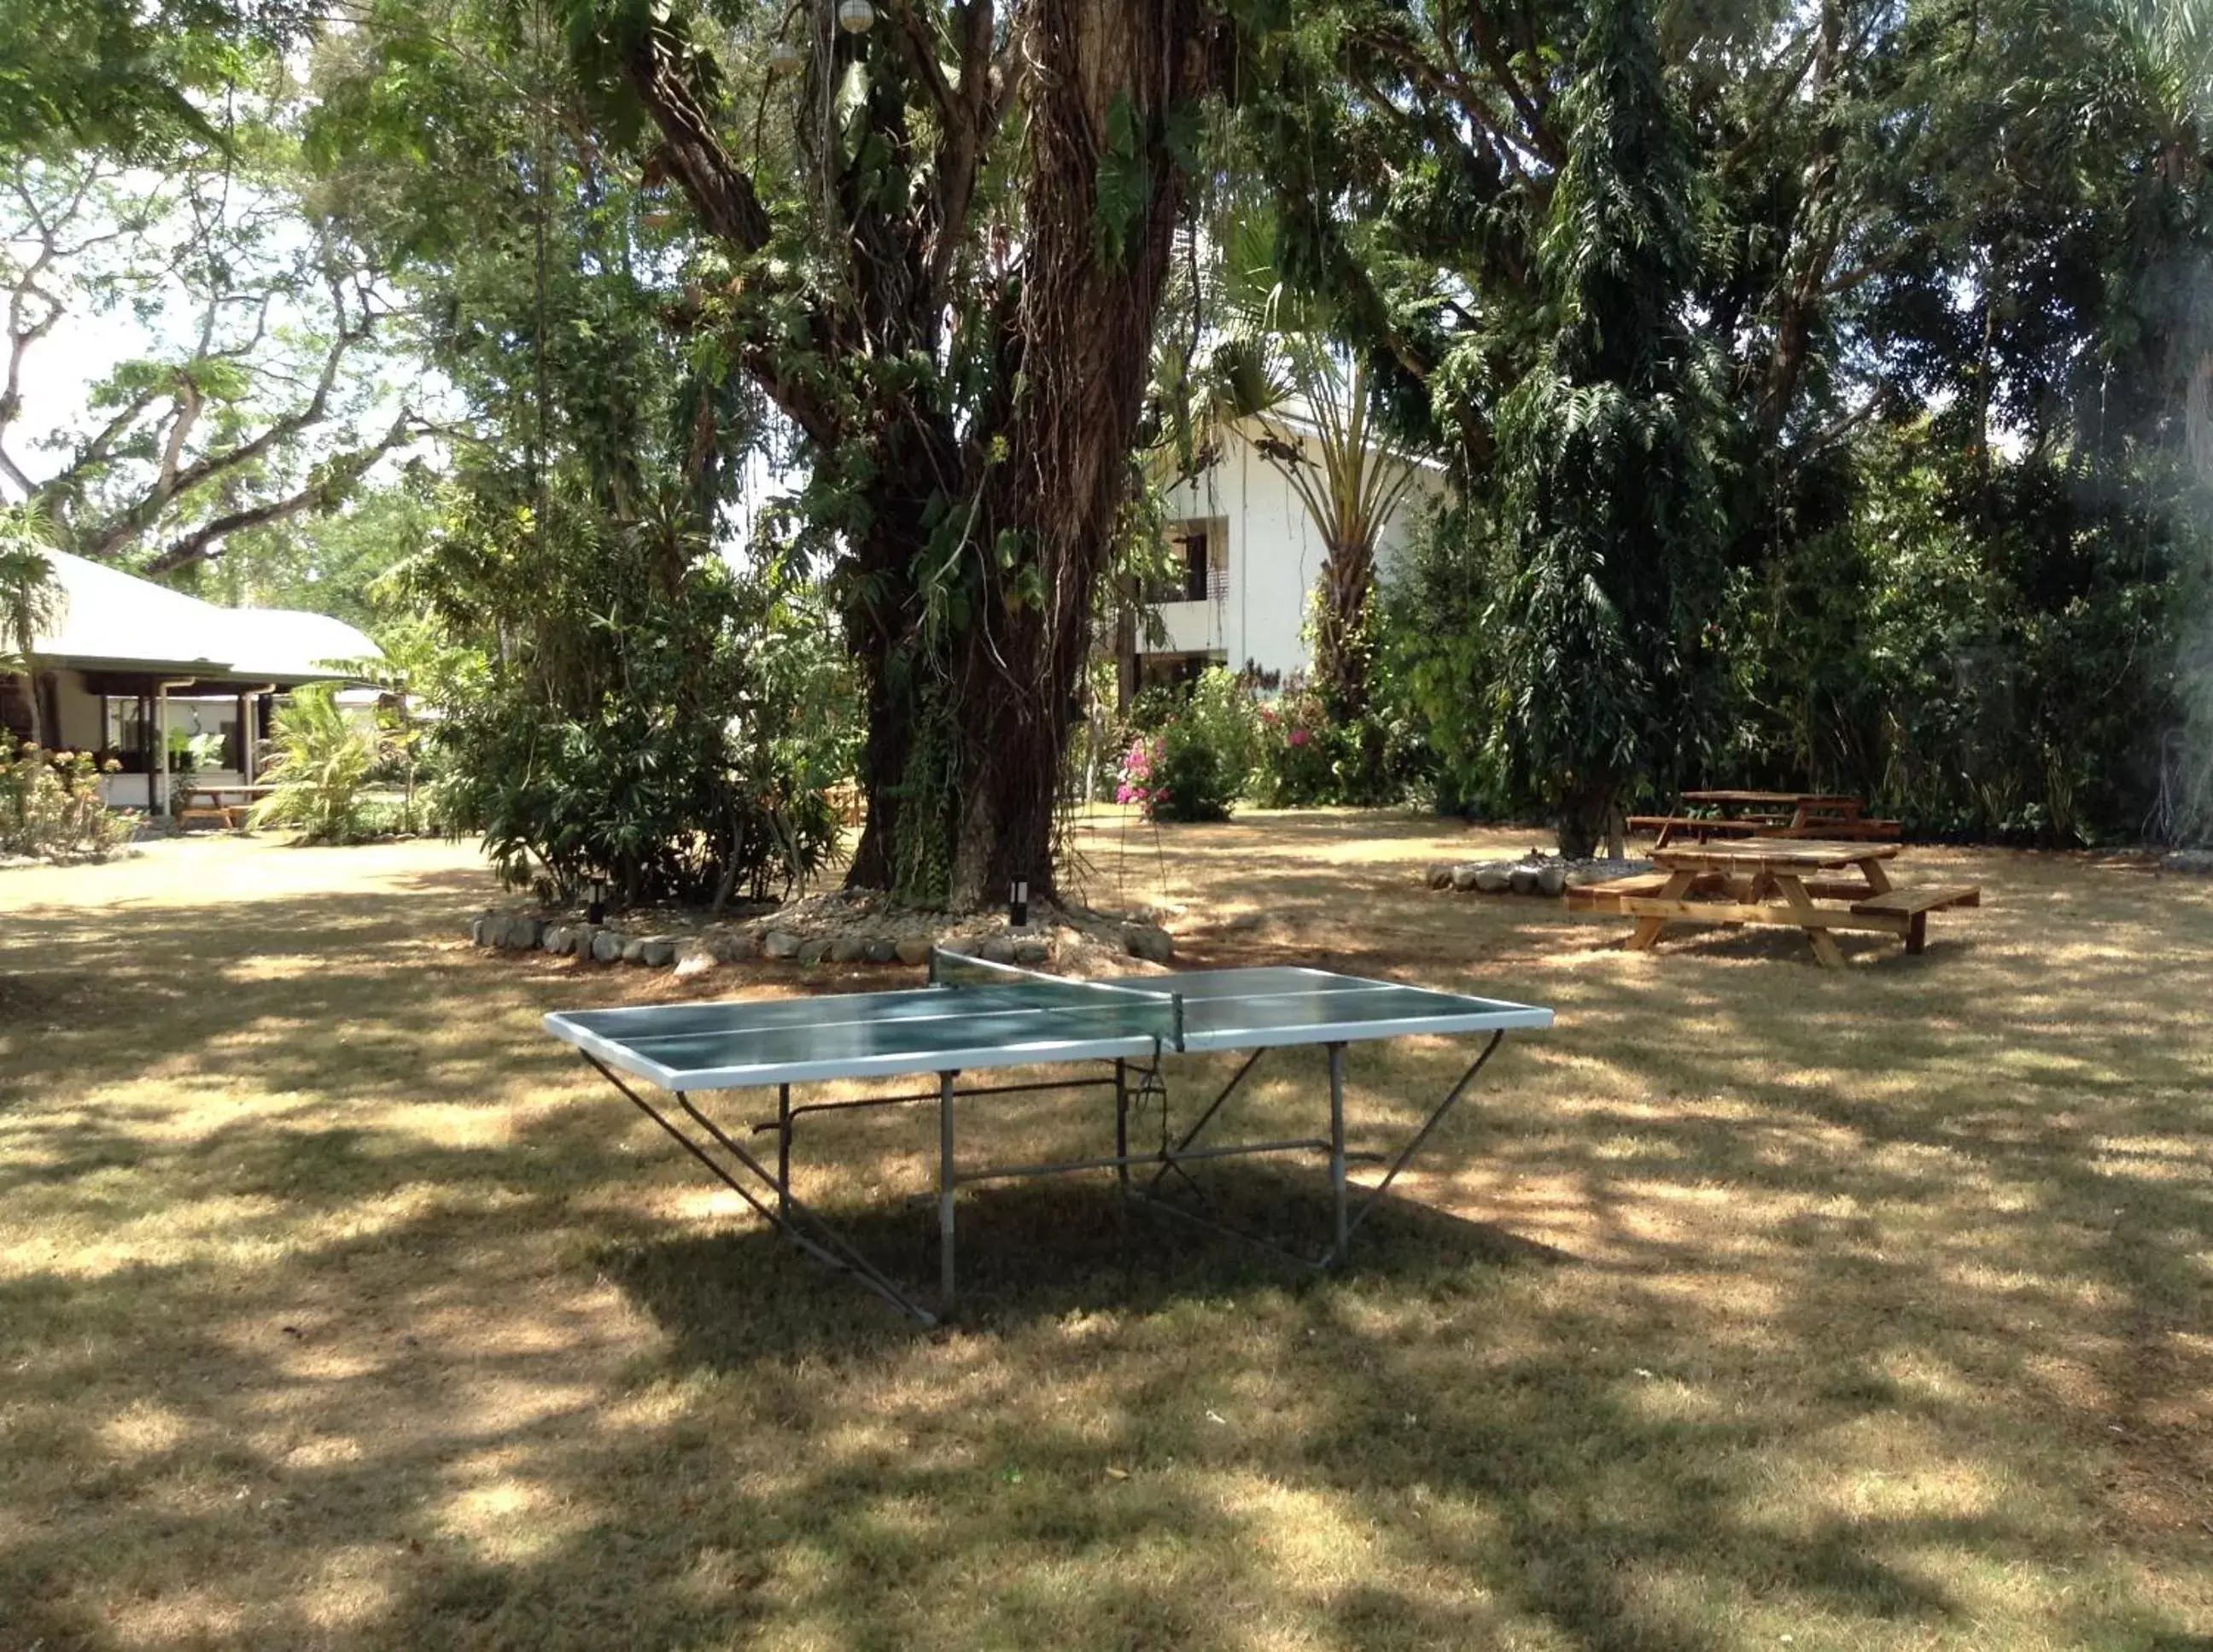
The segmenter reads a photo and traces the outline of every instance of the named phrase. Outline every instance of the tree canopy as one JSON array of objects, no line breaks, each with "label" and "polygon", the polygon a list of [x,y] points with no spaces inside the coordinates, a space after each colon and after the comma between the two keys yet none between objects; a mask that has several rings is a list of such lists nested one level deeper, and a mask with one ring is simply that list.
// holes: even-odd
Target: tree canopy
[{"label": "tree canopy", "polygon": [[[1732,0],[1656,9],[1613,0],[887,0],[857,9],[722,0],[367,0],[338,21],[277,3],[64,2],[45,28],[0,24],[0,177],[9,358],[0,403],[0,494],[35,502],[60,545],[219,591],[344,589],[332,607],[435,614],[508,719],[472,761],[497,765],[588,726],[747,697],[742,674],[640,690],[634,648],[682,637],[710,677],[726,641],[805,622],[845,661],[867,818],[850,876],[919,902],[981,903],[1017,875],[1049,888],[1066,758],[1111,612],[1137,589],[1154,479],[1202,461],[1192,404],[1302,369],[1309,418],[1335,407],[1331,553],[1315,660],[1329,715],[1454,802],[1551,816],[1579,849],[1634,800],[1716,774],[1867,789],[1933,829],[2074,837],[2179,825],[2207,789],[2201,677],[2185,667],[2208,588],[2203,492],[2213,460],[2213,15],[2204,0]],[[657,856],[590,835],[563,863],[665,867],[673,883],[716,883],[747,745],[686,747],[700,785],[607,832],[662,836]],[[1369,527],[1401,454],[1442,464],[1450,491],[1406,566],[1375,572]],[[112,326],[131,346],[89,372],[70,416],[28,428],[55,344]],[[1265,272],[1266,315],[1239,314],[1224,261]]]}]

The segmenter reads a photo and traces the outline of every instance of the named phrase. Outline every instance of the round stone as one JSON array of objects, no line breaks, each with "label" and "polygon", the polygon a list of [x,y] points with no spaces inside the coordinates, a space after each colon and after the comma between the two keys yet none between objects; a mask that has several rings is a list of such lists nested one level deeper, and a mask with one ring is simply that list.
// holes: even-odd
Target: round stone
[{"label": "round stone", "polygon": [[1538,868],[1527,865],[1516,865],[1510,869],[1509,875],[1512,893],[1523,895],[1537,893],[1539,887]]},{"label": "round stone", "polygon": [[868,942],[865,950],[866,960],[873,964],[887,964],[895,961],[898,956],[897,943],[889,938],[879,938]]},{"label": "round stone", "polygon": [[674,963],[676,954],[676,945],[674,940],[665,936],[656,936],[645,939],[641,945],[639,961],[648,967],[666,967]]},{"label": "round stone", "polygon": [[1504,893],[1510,887],[1510,869],[1502,865],[1486,865],[1478,869],[1475,887],[1478,891],[1486,893]]},{"label": "round stone", "polygon": [[1549,863],[1538,869],[1538,893],[1547,897],[1557,897],[1563,894],[1567,886],[1567,869],[1564,864]]},{"label": "round stone", "polygon": [[1123,934],[1124,946],[1131,954],[1149,961],[1163,964],[1172,961],[1174,942],[1169,932],[1155,925],[1138,924],[1125,926]]},{"label": "round stone", "polygon": [[1472,863],[1450,868],[1448,881],[1453,888],[1463,892],[1472,891],[1478,887],[1481,868]]},{"label": "round stone", "polygon": [[911,966],[927,965],[932,944],[927,937],[910,936],[902,938],[896,942],[894,953],[899,963]]},{"label": "round stone", "polygon": [[1454,867],[1448,863],[1435,863],[1427,868],[1425,874],[1427,887],[1434,890],[1444,890],[1454,887]]},{"label": "round stone", "polygon": [[1009,937],[1003,936],[992,936],[983,942],[979,954],[985,960],[1000,963],[1011,963],[1014,960],[1014,942]]},{"label": "round stone", "polygon": [[591,946],[591,956],[596,961],[608,965],[619,961],[624,954],[625,938],[619,931],[603,928],[594,937]]},{"label": "round stone", "polygon": [[796,961],[803,966],[812,966],[819,964],[830,955],[832,944],[826,938],[813,937],[802,942],[796,954]]},{"label": "round stone", "polygon": [[762,954],[770,959],[787,960],[797,957],[803,945],[802,938],[788,931],[771,930],[764,937],[761,945]]}]

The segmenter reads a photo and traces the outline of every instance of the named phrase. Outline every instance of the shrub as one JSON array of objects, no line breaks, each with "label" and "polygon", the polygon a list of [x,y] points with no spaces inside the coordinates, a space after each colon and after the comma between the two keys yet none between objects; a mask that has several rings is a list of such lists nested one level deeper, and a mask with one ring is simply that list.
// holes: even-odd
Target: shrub
[{"label": "shrub", "polygon": [[1205,672],[1187,691],[1155,688],[1138,697],[1131,707],[1128,722],[1140,731],[1125,752],[1115,801],[1137,805],[1155,820],[1216,821],[1228,820],[1234,802],[1247,793],[1257,774],[1263,746],[1261,726],[1249,689],[1241,678],[1218,668]]},{"label": "shrub", "polygon": [[1237,796],[1239,777],[1234,771],[1231,760],[1205,727],[1186,717],[1170,723],[1159,737],[1160,755],[1155,771],[1156,783],[1151,814],[1155,819],[1195,822],[1227,820]]},{"label": "shrub", "polygon": [[1251,795],[1261,765],[1264,749],[1261,718],[1249,683],[1241,675],[1216,667],[1205,671],[1192,686],[1175,720],[1189,738],[1205,744],[1213,752],[1226,802]]},{"label": "shrub", "polygon": [[[777,558],[740,570],[682,522],[622,523],[604,515],[588,498],[557,489],[546,532],[471,497],[455,497],[440,554],[419,568],[413,584],[451,638],[476,643],[477,669],[442,686],[433,755],[445,768],[438,800],[450,828],[480,831],[506,881],[564,900],[595,877],[612,881],[625,905],[661,899],[719,905],[736,893],[759,899],[814,876],[836,847],[839,827],[826,789],[852,777],[857,747],[855,685],[824,614],[822,594]],[[482,616],[503,615],[496,631]]]},{"label": "shrub", "polygon": [[1323,805],[1382,806],[1401,802],[1424,768],[1424,753],[1411,719],[1387,708],[1380,699],[1362,715],[1344,722],[1332,721],[1320,694],[1312,686],[1296,682],[1259,714],[1260,748],[1259,795],[1269,807],[1289,808]]},{"label": "shrub", "polygon": [[[101,799],[98,769],[90,755],[72,752],[51,753],[34,744],[16,742],[5,730],[0,730],[0,853],[52,858],[106,855],[128,840],[132,826],[131,818],[107,809]],[[107,766],[111,773],[118,766],[111,761]]]},{"label": "shrub", "polygon": [[273,720],[271,732],[277,752],[264,777],[275,789],[254,806],[249,820],[253,826],[280,826],[296,828],[308,843],[345,844],[361,841],[373,834],[362,794],[380,755],[375,733],[348,718],[336,703],[333,686],[313,683],[297,689]]},{"label": "shrub", "polygon": [[1157,735],[1140,735],[1134,738],[1123,756],[1114,799],[1119,803],[1137,806],[1147,818],[1156,818],[1156,807],[1166,784],[1161,773],[1162,739]]}]

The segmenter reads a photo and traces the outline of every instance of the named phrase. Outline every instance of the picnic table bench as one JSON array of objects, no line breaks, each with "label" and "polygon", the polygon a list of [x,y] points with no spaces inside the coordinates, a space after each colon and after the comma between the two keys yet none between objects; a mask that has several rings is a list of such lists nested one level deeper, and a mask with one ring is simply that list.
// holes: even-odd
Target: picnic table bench
[{"label": "picnic table bench", "polygon": [[1628,916],[1637,923],[1625,944],[1631,950],[1649,950],[1670,923],[1769,924],[1803,929],[1820,963],[1835,968],[1845,961],[1832,931],[1858,930],[1899,935],[1909,954],[1923,951],[1929,912],[1981,904],[1978,885],[1893,885],[1885,864],[1900,852],[1895,844],[1772,838],[1657,847],[1651,852],[1655,871],[1570,889],[1570,910]]},{"label": "picnic table bench", "polygon": [[196,820],[213,820],[226,829],[236,829],[237,817],[249,811],[255,802],[277,789],[268,784],[230,784],[192,783],[179,784],[174,817],[180,828]]},{"label": "picnic table bench", "polygon": [[1681,837],[1704,842],[1715,839],[1792,838],[1837,840],[1895,840],[1900,834],[1899,822],[1867,816],[1861,799],[1842,795],[1737,789],[1699,789],[1680,794],[1680,813],[1661,815],[1631,815],[1626,822],[1630,831],[1653,833],[1656,847],[1666,847]]}]

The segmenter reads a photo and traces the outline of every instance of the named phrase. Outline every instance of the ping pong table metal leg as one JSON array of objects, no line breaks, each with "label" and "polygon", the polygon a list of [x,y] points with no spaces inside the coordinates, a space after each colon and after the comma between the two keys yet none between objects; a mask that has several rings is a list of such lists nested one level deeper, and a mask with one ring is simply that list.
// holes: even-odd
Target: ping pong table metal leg
[{"label": "ping pong table metal leg", "polygon": [[1186,1155],[1266,1052],[1265,1048],[1254,1049],[1196,1120],[1184,1131],[1146,1184],[1145,1192],[1156,1189],[1172,1170],[1181,1172],[1176,1160]]},{"label": "ping pong table metal leg", "polygon": [[[832,1268],[849,1273],[893,1306],[927,1326],[936,1326],[936,1317],[912,1301],[824,1219],[798,1200],[791,1200],[786,1215],[758,1196],[688,1133],[589,1052],[579,1052],[586,1061],[716,1179],[738,1195],[746,1204],[808,1254]],[[763,1186],[772,1189],[776,1184],[766,1169],[692,1103],[688,1094],[676,1091],[674,1097],[681,1110]]]},{"label": "ping pong table metal leg", "polygon": [[778,1085],[777,1153],[777,1183],[779,1213],[788,1215],[789,1207],[791,1130],[790,1085],[787,1082]]},{"label": "ping pong table metal leg", "polygon": [[941,1073],[939,1097],[940,1130],[939,1203],[941,1291],[942,1304],[950,1306],[956,1295],[956,1253],[955,1222],[956,1177],[954,1109],[955,1072]]},{"label": "ping pong table metal leg", "polygon": [[1118,1058],[1113,1064],[1116,1106],[1116,1128],[1115,1148],[1119,1190],[1124,1196],[1129,1192],[1131,1180],[1129,1166],[1128,1115],[1129,1099],[1126,1076],[1126,1061]]},{"label": "ping pong table metal leg", "polygon": [[[1503,1042],[1504,1032],[1494,1031],[1480,1052],[1389,1166],[1381,1180],[1366,1192],[1347,1226],[1341,1192],[1338,1212],[1340,1229],[1338,1244],[1322,1261],[1325,1267],[1343,1259],[1350,1235],[1387,1193],[1391,1185],[1442,1120],[1456,1104]],[[1341,1116],[1341,1108],[1332,1107]],[[1333,1066],[1333,1091],[1336,1075]]]},{"label": "ping pong table metal leg", "polygon": [[1334,1240],[1330,1255],[1332,1260],[1342,1257],[1347,1247],[1350,1234],[1347,1213],[1347,1180],[1344,1078],[1344,1044],[1334,1041],[1327,1045],[1331,1116],[1330,1171],[1334,1212]]}]

